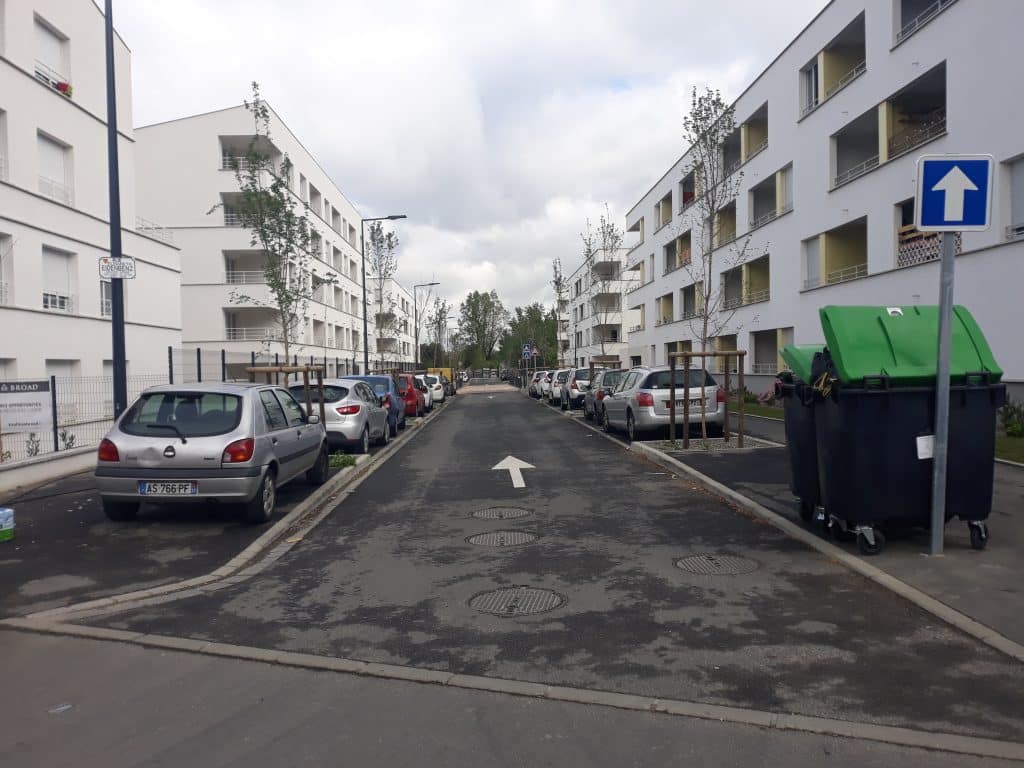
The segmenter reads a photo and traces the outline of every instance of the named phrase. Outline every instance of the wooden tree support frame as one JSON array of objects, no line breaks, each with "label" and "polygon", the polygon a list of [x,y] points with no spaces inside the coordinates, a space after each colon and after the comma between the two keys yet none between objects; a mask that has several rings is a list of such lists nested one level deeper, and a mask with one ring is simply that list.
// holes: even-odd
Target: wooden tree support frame
[{"label": "wooden tree support frame", "polygon": [[729,377],[730,359],[736,358],[737,362],[738,384],[741,395],[739,405],[738,417],[737,448],[744,448],[744,399],[742,395],[744,391],[744,362],[747,350],[725,350],[706,352],[679,352],[669,353],[670,375],[670,439],[674,443],[676,439],[676,382],[677,359],[682,359],[684,368],[683,417],[683,449],[689,449],[689,383],[690,361],[694,358],[716,358],[725,360],[724,385],[726,396],[726,404],[723,422],[723,438],[725,443],[729,443]]},{"label": "wooden tree support frame", "polygon": [[249,376],[249,382],[256,383],[258,374],[265,374],[267,384],[274,384],[272,376],[276,374],[302,374],[303,390],[307,416],[312,412],[312,404],[310,394],[311,375],[315,375],[315,385],[318,393],[320,421],[322,428],[326,431],[326,418],[323,381],[326,367],[309,365],[291,366],[285,366],[252,366],[245,369]]}]

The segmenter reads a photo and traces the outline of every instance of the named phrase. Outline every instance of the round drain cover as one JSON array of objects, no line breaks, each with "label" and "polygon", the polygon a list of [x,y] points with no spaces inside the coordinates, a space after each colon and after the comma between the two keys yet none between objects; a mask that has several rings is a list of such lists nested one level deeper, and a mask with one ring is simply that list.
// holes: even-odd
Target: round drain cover
[{"label": "round drain cover", "polygon": [[469,606],[476,610],[498,616],[511,617],[541,613],[560,607],[565,603],[565,598],[551,590],[521,586],[517,586],[480,593],[470,599]]},{"label": "round drain cover", "polygon": [[515,507],[490,507],[473,512],[473,517],[480,519],[513,519],[527,516],[531,513],[527,509]]},{"label": "round drain cover", "polygon": [[682,570],[701,575],[737,575],[752,572],[758,568],[758,563],[750,559],[732,555],[713,554],[701,554],[682,558],[676,561],[676,566]]},{"label": "round drain cover", "polygon": [[471,544],[484,546],[501,547],[509,547],[521,545],[532,542],[538,538],[534,534],[520,531],[505,530],[483,533],[468,537],[466,541]]}]

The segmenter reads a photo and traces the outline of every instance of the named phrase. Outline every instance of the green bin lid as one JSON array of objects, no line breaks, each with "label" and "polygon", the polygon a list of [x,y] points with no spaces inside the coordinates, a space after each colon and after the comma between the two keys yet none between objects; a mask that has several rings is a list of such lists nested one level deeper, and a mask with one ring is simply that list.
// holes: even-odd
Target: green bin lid
[{"label": "green bin lid", "polygon": [[[937,368],[938,306],[931,305],[900,307],[854,306],[825,306],[820,309],[820,317],[827,344],[842,383],[848,385],[862,385],[865,377],[884,376],[895,386],[934,386]],[[966,308],[955,305],[952,316],[951,379],[954,384],[964,383],[968,373],[989,373],[991,382],[998,382],[1002,375],[980,328]]]},{"label": "green bin lid", "polygon": [[814,355],[823,350],[823,345],[819,344],[815,345],[791,345],[785,346],[780,350],[780,354],[788,367],[796,377],[805,383],[811,383],[811,372]]}]

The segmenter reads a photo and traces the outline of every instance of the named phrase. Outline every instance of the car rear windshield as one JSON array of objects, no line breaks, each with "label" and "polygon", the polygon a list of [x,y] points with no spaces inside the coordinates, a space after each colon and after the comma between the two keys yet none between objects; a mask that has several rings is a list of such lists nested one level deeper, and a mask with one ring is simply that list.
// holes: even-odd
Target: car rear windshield
[{"label": "car rear windshield", "polygon": [[370,382],[375,392],[379,395],[389,394],[389,387],[387,383],[378,381],[373,381],[375,382]]},{"label": "car rear windshield", "polygon": [[604,387],[613,387],[621,381],[627,372],[628,371],[623,370],[604,371],[601,384]]},{"label": "car rear windshield", "polygon": [[[672,371],[659,371],[650,374],[640,388],[645,389],[669,389],[671,384]],[[716,386],[716,382],[709,374],[705,374],[700,370],[690,370],[689,375],[689,387]],[[675,379],[677,389],[684,386],[685,380],[685,371],[677,369]],[[704,383],[701,386],[702,379]]]},{"label": "car rear windshield", "polygon": [[574,375],[575,379],[585,381],[590,381],[590,372],[589,368],[582,368],[576,370]]},{"label": "car rear windshield", "polygon": [[[347,396],[349,391],[347,387],[335,385],[324,385],[324,401],[328,403],[336,402],[342,400]],[[305,404],[305,397],[304,388],[301,384],[289,388],[290,392],[300,404]],[[311,403],[319,403],[319,390],[314,386],[310,386],[309,391]]]},{"label": "car rear windshield", "polygon": [[237,395],[223,393],[176,391],[143,394],[126,413],[120,424],[120,431],[133,435],[198,437],[220,435],[233,431],[241,421],[243,399]]},{"label": "car rear windshield", "polygon": [[425,378],[429,384],[434,385],[438,384],[438,378],[435,376],[431,376],[427,375],[429,376],[425,376]]},{"label": "car rear windshield", "polygon": [[564,371],[557,374],[557,380],[559,383],[563,383],[568,380],[569,373],[568,371]]}]

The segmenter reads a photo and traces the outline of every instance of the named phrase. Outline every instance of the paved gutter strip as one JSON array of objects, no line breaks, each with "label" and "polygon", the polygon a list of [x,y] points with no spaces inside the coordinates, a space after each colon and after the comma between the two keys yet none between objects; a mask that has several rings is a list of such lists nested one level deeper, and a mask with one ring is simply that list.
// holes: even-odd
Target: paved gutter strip
[{"label": "paved gutter strip", "polygon": [[396,438],[377,454],[356,456],[356,466],[344,469],[318,488],[246,548],[222,566],[207,574],[172,583],[29,614],[29,619],[83,619],[145,606],[165,603],[202,593],[207,593],[229,586],[259,573],[286,553],[328,515],[357,487],[396,451],[416,436],[427,423],[443,410],[443,406],[415,424],[407,426],[401,438]]},{"label": "paved gutter strip", "polygon": [[557,686],[380,663],[264,649],[198,640],[67,624],[36,618],[13,618],[0,621],[1,628],[133,644],[147,647],[327,672],[339,673],[563,702],[782,730],[870,741],[942,752],[1019,761],[1024,761],[1024,743],[998,740],[833,719],[754,710],[744,708],[605,691]]}]

